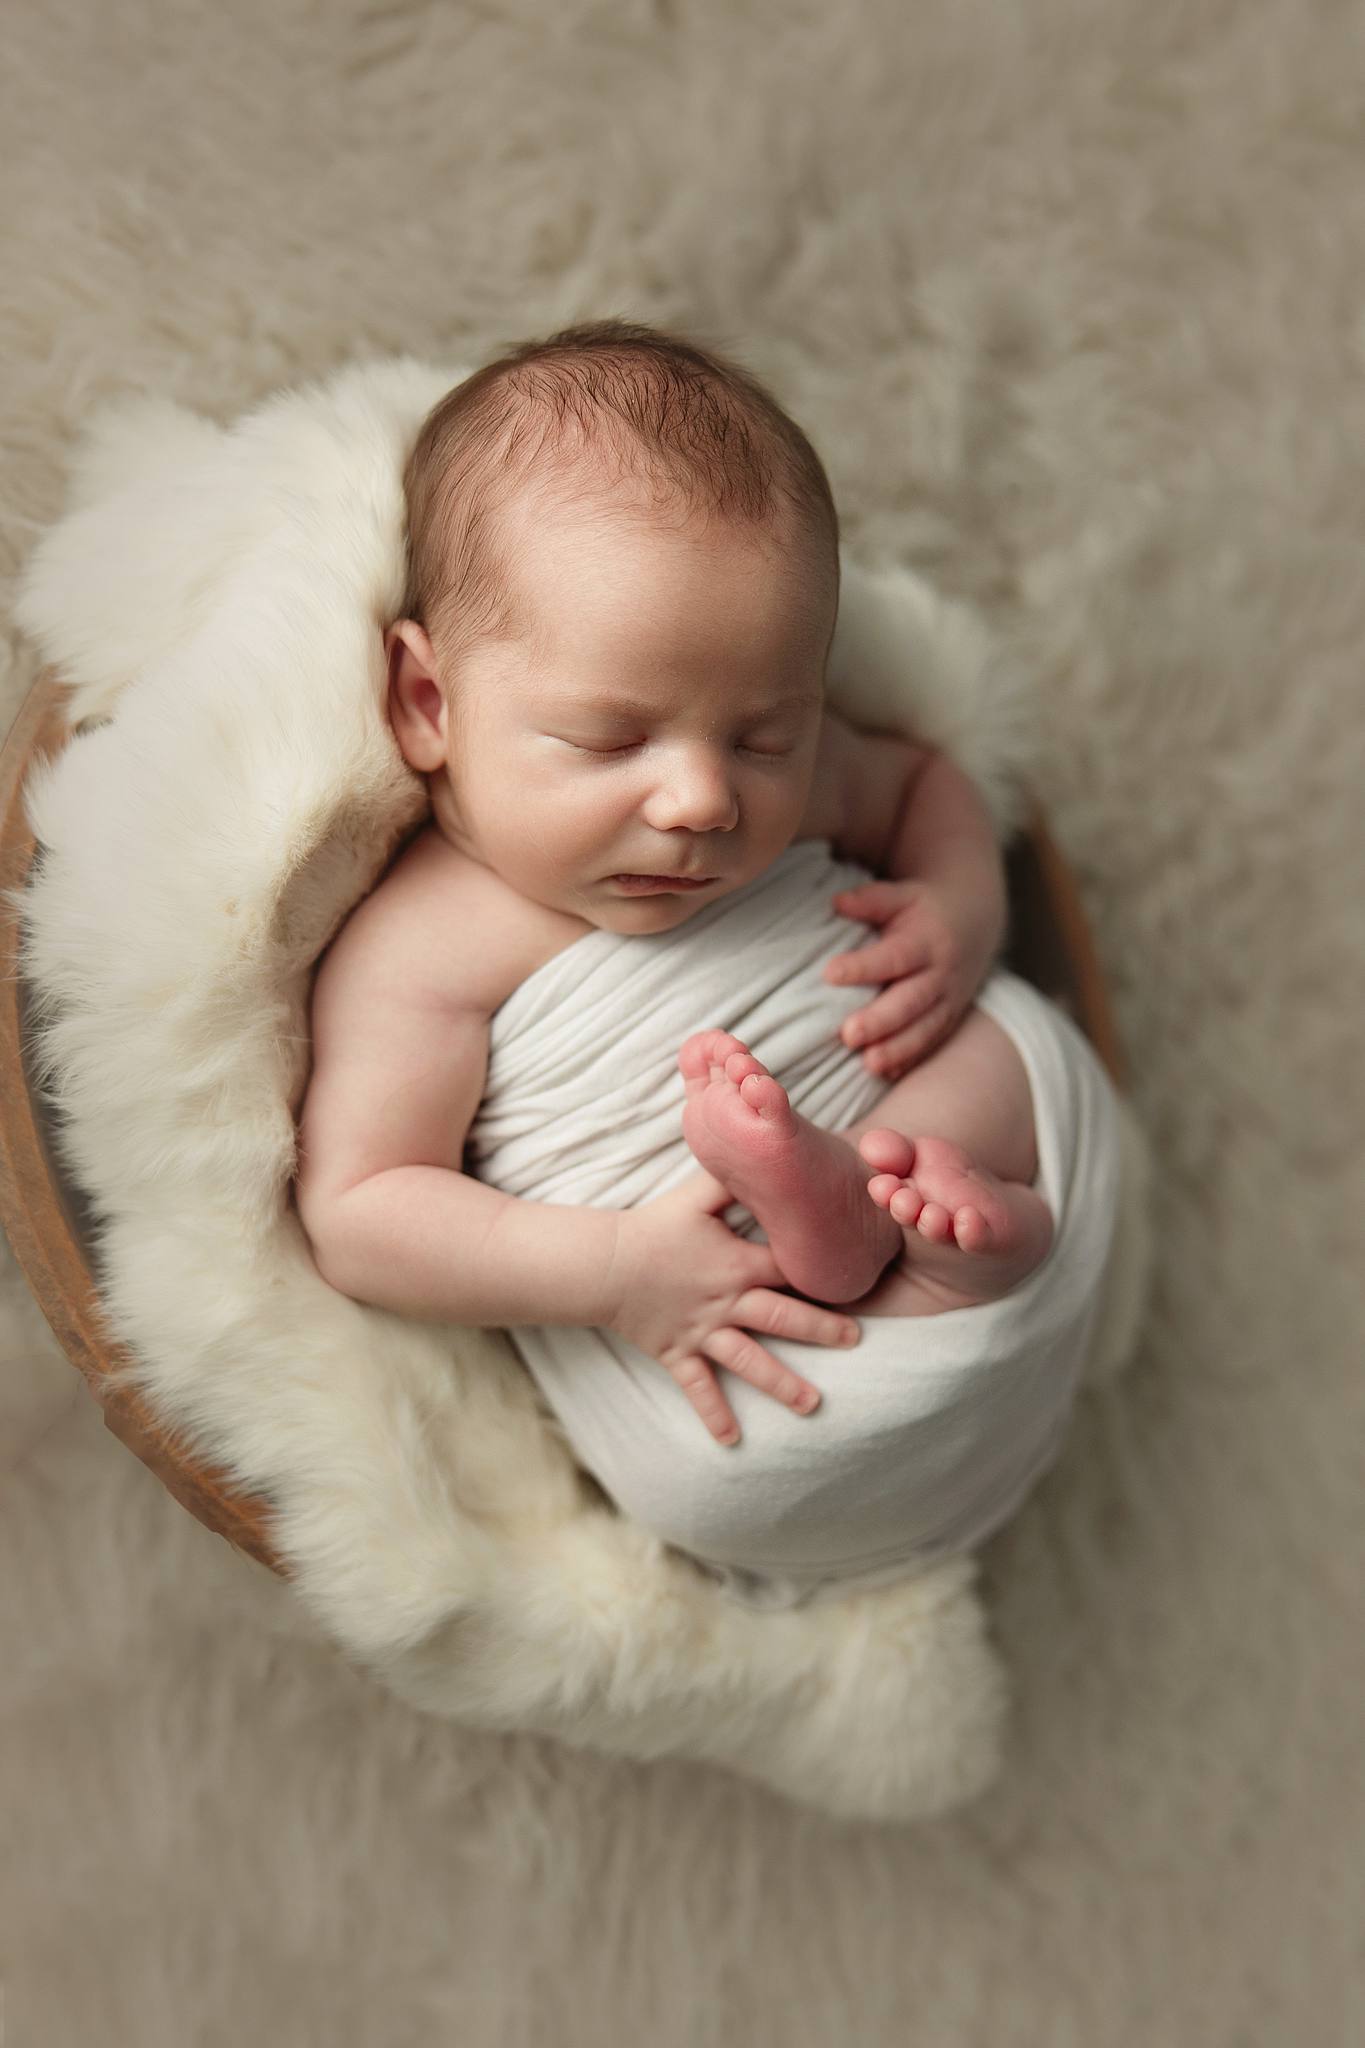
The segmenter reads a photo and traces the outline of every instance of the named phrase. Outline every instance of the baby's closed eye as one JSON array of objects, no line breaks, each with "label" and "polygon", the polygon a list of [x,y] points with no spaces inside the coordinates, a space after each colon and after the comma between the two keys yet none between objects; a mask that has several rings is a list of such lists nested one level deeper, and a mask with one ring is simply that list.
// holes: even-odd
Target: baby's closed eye
[{"label": "baby's closed eye", "polygon": [[[621,743],[611,746],[597,747],[574,741],[566,741],[575,751],[595,759],[603,760],[621,757],[640,752],[645,743],[640,741]],[[789,747],[759,746],[737,742],[737,751],[772,759],[783,758],[795,751]]]}]

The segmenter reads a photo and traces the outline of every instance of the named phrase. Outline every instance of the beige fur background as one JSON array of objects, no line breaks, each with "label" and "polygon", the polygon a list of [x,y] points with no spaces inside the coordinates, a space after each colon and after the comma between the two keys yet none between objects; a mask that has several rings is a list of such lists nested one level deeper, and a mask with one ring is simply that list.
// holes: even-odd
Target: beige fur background
[{"label": "beige fur background", "polygon": [[[897,555],[980,608],[1042,678],[1045,800],[1084,889],[1157,1158],[1158,1276],[1148,1339],[1133,1375],[1083,1407],[1063,1463],[987,1555],[986,1596],[1017,1687],[1013,1745],[1003,1783],[964,1814],[910,1831],[840,1826],[694,1765],[635,1766],[420,1719],[302,1633],[289,1597],[191,1520],[107,1434],[0,1245],[0,2037],[8,2048],[297,2047],[910,2043],[916,2048],[1348,2048],[1365,2034],[1362,1501],[1365,1172],[1365,14],[1322,0],[1171,7],[1138,0],[1032,0],[1028,6],[694,0],[232,0],[12,0],[0,79],[5,587],[61,501],[65,438],[93,399],[133,387],[226,418],[282,383],[375,351],[479,361],[513,339],[609,312],[679,325],[741,355],[802,420],[826,459],[850,545]],[[5,613],[4,722],[34,677]]]}]

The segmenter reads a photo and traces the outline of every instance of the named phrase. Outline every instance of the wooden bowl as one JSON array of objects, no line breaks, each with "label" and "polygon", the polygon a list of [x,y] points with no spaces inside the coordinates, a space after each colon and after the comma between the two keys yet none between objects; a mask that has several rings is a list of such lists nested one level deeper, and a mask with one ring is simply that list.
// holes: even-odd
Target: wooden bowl
[{"label": "wooden bowl", "polygon": [[[234,1490],[220,1470],[203,1462],[157,1418],[139,1391],[109,1375],[129,1363],[129,1352],[110,1337],[91,1275],[92,1211],[82,1191],[68,1180],[52,1148],[47,1107],[34,1093],[26,1057],[27,990],[19,977],[19,926],[8,905],[0,902],[0,1223],[51,1330],[103,1409],[105,1423],[199,1521],[271,1570],[289,1576],[270,1541],[272,1509],[265,1500]],[[1111,1013],[1073,878],[1039,815],[1008,855],[1012,933],[1006,963],[1064,1006],[1088,1036],[1118,1086],[1124,1081]],[[60,753],[71,733],[64,714],[68,692],[51,669],[38,676],[0,751],[0,883],[12,890],[24,885],[35,853],[23,808],[22,786],[34,761]]]}]

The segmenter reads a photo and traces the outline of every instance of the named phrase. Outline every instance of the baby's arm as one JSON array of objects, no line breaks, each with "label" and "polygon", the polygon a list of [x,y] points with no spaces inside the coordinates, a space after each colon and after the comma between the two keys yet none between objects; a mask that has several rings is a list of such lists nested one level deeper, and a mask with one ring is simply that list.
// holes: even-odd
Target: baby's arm
[{"label": "baby's arm", "polygon": [[319,975],[313,1006],[314,1069],[301,1114],[297,1207],[317,1268],[328,1284],[352,1298],[411,1317],[480,1326],[599,1323],[610,1313],[618,1220],[615,1212],[522,1202],[459,1171],[463,1140],[479,1101],[486,1065],[488,1016],[476,1006],[463,1007],[363,971],[358,950],[347,958],[334,947]]},{"label": "baby's arm", "polygon": [[709,1359],[794,1407],[814,1405],[820,1394],[748,1334],[753,1330],[822,1345],[857,1340],[858,1326],[847,1318],[775,1290],[784,1284],[772,1253],[732,1233],[716,1214],[731,1197],[705,1173],[633,1211],[521,1201],[459,1170],[465,1139],[484,1089],[491,1008],[485,976],[496,941],[468,951],[458,987],[417,980],[380,917],[342,931],[320,968],[312,1001],[314,1069],[302,1109],[296,1206],[319,1273],[340,1294],[414,1318],[481,1326],[576,1324],[614,1329],[666,1366],[714,1434],[724,1438],[735,1421]]},{"label": "baby's arm", "polygon": [[1002,943],[1006,927],[1007,901],[1003,854],[991,815],[974,783],[944,753],[925,751],[903,794],[888,850],[886,873],[889,879],[909,879],[931,886],[938,894],[955,932],[979,970],[973,993]]},{"label": "baby's arm", "polygon": [[947,756],[885,734],[860,732],[827,713],[824,774],[838,828],[831,833],[837,849],[885,878],[835,896],[835,908],[845,915],[883,928],[880,940],[828,962],[824,977],[832,983],[882,983],[884,993],[846,1019],[841,1034],[850,1046],[866,1046],[869,1069],[894,1079],[941,1043],[969,1007],[1002,945],[1008,910],[1003,857],[990,813],[972,782]]}]

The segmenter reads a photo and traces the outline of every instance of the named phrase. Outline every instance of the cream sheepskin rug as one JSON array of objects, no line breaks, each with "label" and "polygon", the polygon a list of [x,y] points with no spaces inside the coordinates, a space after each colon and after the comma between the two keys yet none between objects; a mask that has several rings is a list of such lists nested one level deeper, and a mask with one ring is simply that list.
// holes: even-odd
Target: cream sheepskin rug
[{"label": "cream sheepskin rug", "polygon": [[[309,970],[427,805],[387,731],[381,628],[398,612],[404,582],[402,467],[422,416],[463,372],[400,361],[363,365],[272,400],[227,432],[165,402],[116,404],[94,419],[75,458],[69,511],[33,552],[19,618],[71,685],[72,743],[30,779],[26,802],[43,857],[23,905],[38,1059],[67,1167],[98,1212],[100,1297],[157,1411],[245,1487],[275,1502],[273,1539],[315,1620],[410,1703],[482,1726],[542,1731],[640,1758],[672,1752],[720,1760],[816,1806],[887,1820],[939,1812],[981,1789],[998,1764],[1003,1689],[966,1558],[835,1607],[757,1618],[585,1485],[504,1334],[418,1323],[341,1298],[316,1275],[290,1197],[297,1111],[307,1078]],[[907,572],[847,565],[829,690],[847,713],[944,743],[975,773],[1003,827],[1017,802],[1028,698],[1006,679],[981,628]],[[1095,1347],[1104,1373],[1132,1352],[1144,1240],[1129,1198],[1120,1296]]]}]

